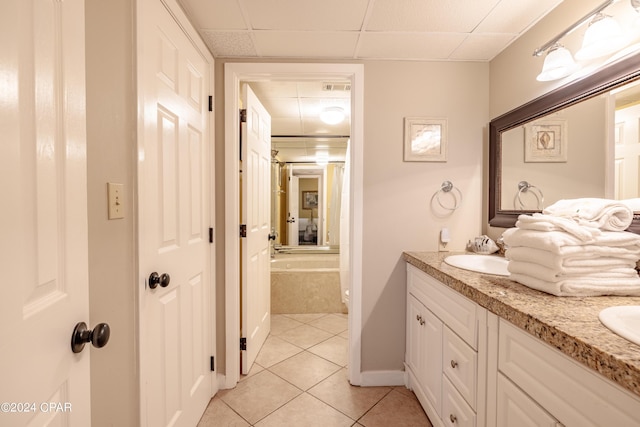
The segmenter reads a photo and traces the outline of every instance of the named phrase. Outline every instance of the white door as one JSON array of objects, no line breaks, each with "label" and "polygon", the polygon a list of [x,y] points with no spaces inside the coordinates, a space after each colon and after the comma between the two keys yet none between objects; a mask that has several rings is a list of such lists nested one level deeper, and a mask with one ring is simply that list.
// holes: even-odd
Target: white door
[{"label": "white door", "polygon": [[160,0],[145,0],[140,3],[139,26],[138,78],[141,119],[138,148],[139,248],[141,424],[145,426],[195,426],[212,396],[212,373],[210,367],[212,352],[212,307],[210,301],[211,280],[209,231],[210,188],[209,183],[211,130],[209,124],[208,100],[211,68],[210,60],[199,51]]},{"label": "white door", "polygon": [[638,182],[640,158],[640,131],[639,127],[640,115],[640,105],[635,105],[615,112],[615,133],[616,137],[615,152],[615,198],[620,200],[640,197],[640,182]]},{"label": "white door", "polygon": [[90,394],[89,345],[76,355],[71,351],[71,337],[76,323],[89,321],[85,102],[84,1],[30,0],[5,0],[0,5],[0,75],[0,128],[3,132],[0,147],[0,183],[2,195],[0,253],[3,277],[0,306],[0,426],[90,426]]},{"label": "white door", "polygon": [[242,157],[243,165],[242,188],[242,224],[246,225],[246,237],[242,243],[242,328],[241,337],[246,340],[246,349],[242,351],[241,372],[247,375],[270,331],[270,203],[271,185],[270,181],[271,155],[271,121],[270,116],[248,85],[243,84],[243,104],[246,109],[246,122],[242,122]]},{"label": "white door", "polygon": [[299,177],[292,174],[294,169],[290,168],[289,173],[287,194],[288,212],[287,218],[288,234],[288,246],[298,246],[299,244]]}]

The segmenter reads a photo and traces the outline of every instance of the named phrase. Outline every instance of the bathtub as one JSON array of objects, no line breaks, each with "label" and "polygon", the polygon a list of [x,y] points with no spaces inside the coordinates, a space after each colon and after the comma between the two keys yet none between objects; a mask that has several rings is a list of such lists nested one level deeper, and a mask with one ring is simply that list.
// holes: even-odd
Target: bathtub
[{"label": "bathtub", "polygon": [[339,254],[297,254],[276,254],[271,261],[271,313],[277,314],[326,313],[346,313],[346,306],[342,303],[340,283]]}]

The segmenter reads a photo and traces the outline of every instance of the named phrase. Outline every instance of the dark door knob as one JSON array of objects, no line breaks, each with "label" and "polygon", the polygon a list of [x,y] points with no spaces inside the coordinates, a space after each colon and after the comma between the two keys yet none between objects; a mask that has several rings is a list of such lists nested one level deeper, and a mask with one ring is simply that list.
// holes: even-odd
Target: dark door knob
[{"label": "dark door knob", "polygon": [[79,322],[74,329],[71,340],[71,348],[74,354],[82,351],[86,343],[91,342],[94,347],[99,348],[104,347],[108,342],[110,335],[110,328],[108,324],[104,323],[100,323],[92,330],[87,329],[87,325],[83,322]]},{"label": "dark door knob", "polygon": [[270,240],[274,240],[274,242],[276,238],[276,234],[272,233],[271,232],[268,236],[269,241]]},{"label": "dark door knob", "polygon": [[156,272],[152,272],[154,273],[151,273],[148,280],[149,284],[149,288],[154,289],[159,285],[164,288],[168,286],[170,282],[170,278],[169,274],[165,273],[164,273],[160,275]]}]

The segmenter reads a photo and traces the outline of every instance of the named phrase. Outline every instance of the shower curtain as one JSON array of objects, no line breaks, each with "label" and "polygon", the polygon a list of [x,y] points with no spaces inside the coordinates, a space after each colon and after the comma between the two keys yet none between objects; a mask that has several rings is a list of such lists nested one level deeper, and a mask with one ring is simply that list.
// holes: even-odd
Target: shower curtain
[{"label": "shower curtain", "polygon": [[339,230],[338,237],[340,245],[340,277],[341,297],[343,302],[348,305],[348,291],[350,287],[349,276],[350,278],[350,231],[349,227],[350,197],[350,145],[348,142],[345,159],[345,164],[342,170],[342,189],[339,193],[341,198],[339,220]]},{"label": "shower curtain", "polygon": [[330,215],[328,233],[328,243],[332,246],[340,245],[340,227],[341,205],[343,181],[344,169],[344,165],[334,165],[333,172],[331,198],[329,206]]}]

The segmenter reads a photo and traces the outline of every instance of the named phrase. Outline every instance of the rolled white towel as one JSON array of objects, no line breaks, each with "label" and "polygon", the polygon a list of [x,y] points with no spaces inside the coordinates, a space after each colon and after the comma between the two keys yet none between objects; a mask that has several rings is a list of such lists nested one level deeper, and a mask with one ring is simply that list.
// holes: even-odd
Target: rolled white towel
[{"label": "rolled white towel", "polygon": [[624,267],[635,268],[636,263],[640,257],[640,251],[637,247],[630,249],[623,247],[618,247],[596,246],[586,245],[588,246],[568,246],[559,248],[558,253],[554,253],[550,251],[527,247],[509,247],[506,251],[505,256],[508,260],[529,262],[541,265],[550,269],[560,271],[564,268],[575,267],[616,268]]},{"label": "rolled white towel", "polygon": [[625,204],[616,200],[596,198],[580,198],[576,199],[567,199],[561,200],[542,210],[543,214],[551,215],[574,219],[578,224],[610,231],[623,231],[627,229],[633,220],[633,211]]},{"label": "rolled white towel", "polygon": [[629,232],[622,232],[604,231],[599,235],[588,241],[583,241],[568,233],[560,231],[542,231],[522,229],[516,227],[506,230],[502,235],[505,244],[509,247],[529,247],[544,250],[559,254],[562,248],[566,246],[583,246],[587,245],[634,248],[640,249],[640,235]]},{"label": "rolled white towel", "polygon": [[588,241],[601,233],[600,229],[592,227],[580,225],[575,221],[568,218],[537,213],[530,215],[519,215],[516,223],[516,227],[523,229],[543,231],[565,231],[573,235],[583,241]]},{"label": "rolled white towel", "polygon": [[526,286],[557,296],[601,296],[605,295],[626,296],[640,296],[640,278],[620,278],[622,279],[596,278],[570,279],[557,282],[550,282],[532,277],[524,274],[512,273],[509,278]]},{"label": "rolled white towel", "polygon": [[634,268],[630,267],[615,267],[607,268],[587,266],[579,267],[567,267],[559,269],[553,269],[542,266],[542,265],[529,262],[510,260],[508,264],[508,271],[512,274],[524,274],[531,277],[550,282],[558,282],[571,279],[596,279],[609,279],[614,280],[632,278],[637,278],[638,274]]}]

